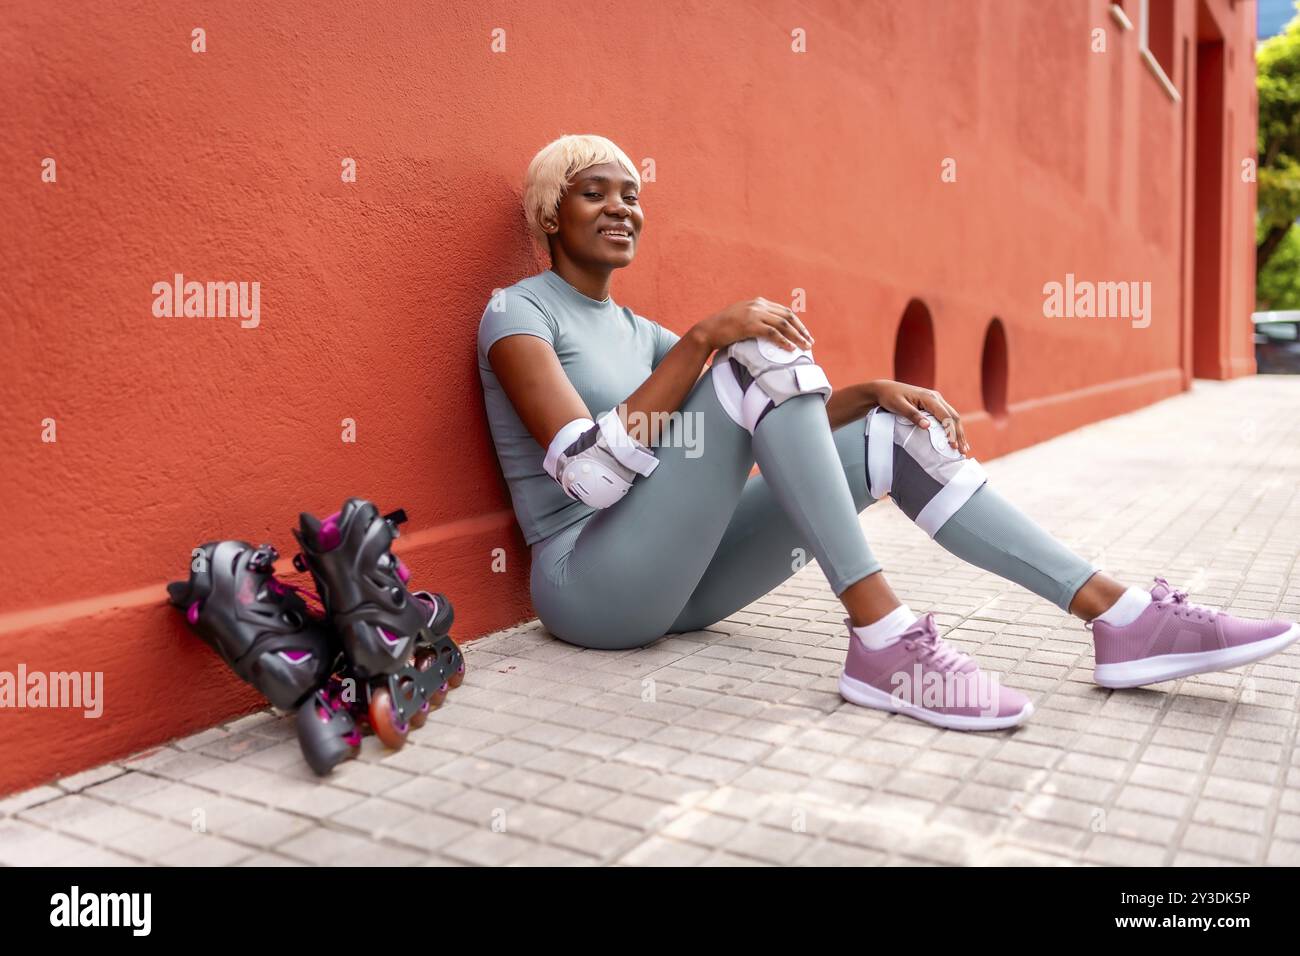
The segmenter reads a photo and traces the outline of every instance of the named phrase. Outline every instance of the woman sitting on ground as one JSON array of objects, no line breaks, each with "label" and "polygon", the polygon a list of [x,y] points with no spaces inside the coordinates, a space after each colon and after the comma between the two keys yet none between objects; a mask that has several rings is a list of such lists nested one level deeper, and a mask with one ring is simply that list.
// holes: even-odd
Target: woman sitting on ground
[{"label": "woman sitting on ground", "polygon": [[976,730],[1014,726],[1032,714],[1033,704],[938,636],[932,612],[919,618],[895,595],[866,540],[857,515],[885,493],[943,548],[974,565],[1011,580],[1083,620],[1094,635],[1097,683],[1107,687],[1131,687],[1241,665],[1280,651],[1300,635],[1300,627],[1285,621],[1246,620],[1196,604],[1160,577],[1149,592],[1119,582],[1064,546],[998,493],[972,458],[959,413],[936,391],[886,379],[832,387],[813,357],[814,336],[790,308],[761,298],[734,304],[691,326],[681,337],[615,303],[609,292],[614,271],[632,265],[645,221],[638,171],[620,148],[601,136],[564,136],[543,148],[528,167],[524,209],[533,236],[550,251],[551,268],[504,289],[489,302],[478,329],[478,361],[492,437],[532,559],[530,591],[540,620],[555,637],[588,648],[638,648],[668,634],[704,629],[768,593],[798,570],[795,556],[811,552],[846,611],[849,645],[839,692],[852,703],[902,712],[940,726]]}]

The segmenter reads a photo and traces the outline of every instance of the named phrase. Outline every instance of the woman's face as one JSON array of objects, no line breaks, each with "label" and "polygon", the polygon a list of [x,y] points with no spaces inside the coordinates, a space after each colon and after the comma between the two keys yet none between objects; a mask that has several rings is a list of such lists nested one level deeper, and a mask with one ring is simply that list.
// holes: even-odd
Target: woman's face
[{"label": "woman's face", "polygon": [[555,241],[571,261],[584,265],[601,265],[611,268],[628,266],[634,257],[644,219],[635,182],[618,163],[611,162],[588,167],[575,176],[557,208]]}]

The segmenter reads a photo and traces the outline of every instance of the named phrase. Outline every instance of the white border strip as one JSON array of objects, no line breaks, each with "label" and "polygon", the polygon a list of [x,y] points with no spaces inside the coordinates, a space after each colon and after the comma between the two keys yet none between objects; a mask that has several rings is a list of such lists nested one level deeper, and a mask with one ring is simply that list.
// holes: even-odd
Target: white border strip
[{"label": "white border strip", "polygon": [[892,489],[895,420],[895,415],[877,406],[869,415],[867,425],[867,459],[869,492],[874,498],[878,499],[889,493]]},{"label": "white border strip", "polygon": [[1149,48],[1149,0],[1140,0],[1139,48],[1142,58],[1170,97],[1176,103],[1181,102],[1181,95]]},{"label": "white border strip", "polygon": [[581,435],[591,428],[595,426],[595,422],[586,418],[578,418],[563,426],[556,434],[549,445],[544,457],[543,466],[546,473],[558,481],[556,474],[556,468],[561,453]]},{"label": "white border strip", "polygon": [[1181,102],[1181,95],[1168,77],[1159,63],[1149,49],[1143,48],[1140,52],[1143,59],[1174,103]]},{"label": "white border strip", "polygon": [[738,380],[727,358],[723,356],[713,362],[710,373],[716,396],[727,415],[740,427],[744,427],[744,420],[741,407],[743,397]]},{"label": "white border strip", "polygon": [[617,461],[625,467],[647,478],[659,466],[659,460],[648,448],[629,435],[615,408],[603,415],[597,423],[611,453]]},{"label": "white border strip", "polygon": [[953,515],[985,482],[987,477],[979,462],[969,458],[966,463],[940,491],[920,510],[914,523],[932,538]]}]

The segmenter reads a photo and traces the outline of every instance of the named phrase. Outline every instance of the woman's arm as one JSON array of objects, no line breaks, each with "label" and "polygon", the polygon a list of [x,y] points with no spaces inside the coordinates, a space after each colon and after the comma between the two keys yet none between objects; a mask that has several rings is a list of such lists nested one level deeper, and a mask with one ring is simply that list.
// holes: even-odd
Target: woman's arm
[{"label": "woman's arm", "polygon": [[[680,408],[714,350],[702,325],[698,323],[676,342],[651,374],[621,405],[623,423],[633,437],[652,447],[659,443],[658,426],[666,420],[661,413],[670,413]],[[644,423],[649,427],[637,428],[638,423]]]},{"label": "woman's arm", "polygon": [[[547,448],[561,428],[577,418],[594,418],[564,372],[557,355],[549,344],[536,336],[522,334],[503,337],[490,348],[488,358],[493,370],[523,423],[541,447]],[[642,413],[632,419],[634,424],[639,420],[655,424],[659,421],[652,413],[678,410],[712,352],[698,324],[678,341],[640,387],[621,404],[623,425],[628,428],[628,417],[635,412]],[[649,445],[657,444],[659,436],[655,433],[648,438],[629,428],[630,434]]]},{"label": "woman's arm", "polygon": [[874,383],[869,382],[834,388],[831,396],[825,406],[831,429],[833,430],[866,415],[870,408],[877,404],[872,387]]},{"label": "woman's arm", "polygon": [[[651,374],[619,407],[624,426],[633,437],[652,447],[660,440],[655,428],[665,420],[661,416],[679,409],[714,350],[746,338],[762,336],[786,348],[811,348],[812,337],[789,309],[761,299],[736,304],[692,327],[665,356]],[[534,335],[520,334],[501,337],[488,351],[488,361],[524,425],[542,448],[547,448],[560,429],[577,418],[593,418],[567,377],[551,345]]]},{"label": "woman's arm", "polygon": [[[521,334],[502,337],[489,351],[488,360],[525,426],[543,448],[547,448],[559,430],[574,419],[593,417],[569,381],[551,345],[536,336]],[[647,422],[653,427],[663,421],[653,413],[678,410],[717,345],[719,333],[723,339],[738,333],[729,325],[720,326],[715,320],[727,315],[726,311],[693,327],[673,347],[642,385],[624,401],[623,425],[640,440],[653,447],[660,440],[657,432],[647,439],[630,428],[626,415],[641,413],[632,422]],[[950,442],[966,455],[972,453],[959,414],[935,391],[884,379],[836,388],[825,406],[832,431],[863,416],[876,404],[923,424],[919,409],[930,411],[945,424]]]},{"label": "woman's arm", "polygon": [[950,445],[968,456],[972,450],[959,414],[937,391],[890,380],[875,380],[868,382],[835,389],[826,407],[832,430],[863,416],[875,405],[900,415],[923,427],[930,427],[921,410],[932,413],[943,427]]},{"label": "woman's arm", "polygon": [[[503,337],[488,352],[489,362],[525,426],[543,448],[547,448],[560,429],[575,419],[594,417],[568,379],[552,347],[537,336],[522,334]],[[701,325],[696,325],[678,341],[644,382],[620,406],[622,423],[633,437],[652,447],[660,440],[657,432],[647,436],[633,426],[644,421],[653,428],[664,420],[654,414],[679,409],[713,350]]]},{"label": "woman's arm", "polygon": [[506,335],[493,344],[488,352],[489,363],[525,427],[543,449],[547,448],[560,429],[576,419],[593,417],[567,376],[553,348],[547,341],[530,334]]}]

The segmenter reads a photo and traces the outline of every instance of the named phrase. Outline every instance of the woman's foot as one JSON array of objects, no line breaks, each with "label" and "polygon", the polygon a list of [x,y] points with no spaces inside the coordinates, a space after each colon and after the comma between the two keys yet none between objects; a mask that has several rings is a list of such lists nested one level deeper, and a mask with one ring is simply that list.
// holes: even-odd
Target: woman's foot
[{"label": "woman's foot", "polygon": [[1093,678],[1100,686],[1125,689],[1205,672],[1228,669],[1258,660],[1280,651],[1300,637],[1300,625],[1278,619],[1266,621],[1238,618],[1219,610],[1188,602],[1186,591],[1175,589],[1163,578],[1158,577],[1150,593],[1150,604],[1130,623],[1118,627],[1099,618],[1085,625],[1094,635],[1096,665]]},{"label": "woman's foot", "polygon": [[993,730],[1016,726],[1033,714],[1033,704],[1020,692],[1001,686],[997,675],[982,672],[973,658],[946,643],[937,633],[932,613],[927,613],[885,646],[871,650],[854,631],[849,620],[850,642],[844,671],[839,681],[839,694],[851,703],[901,713],[944,728],[967,730]]}]

